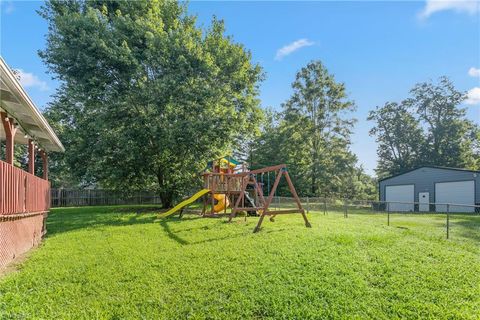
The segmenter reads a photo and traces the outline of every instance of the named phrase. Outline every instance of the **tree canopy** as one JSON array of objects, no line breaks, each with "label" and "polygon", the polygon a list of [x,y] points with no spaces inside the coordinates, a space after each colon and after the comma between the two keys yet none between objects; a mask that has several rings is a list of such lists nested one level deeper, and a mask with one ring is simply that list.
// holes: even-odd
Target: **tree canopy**
[{"label": "tree canopy", "polygon": [[252,136],[257,130],[262,115],[257,96],[259,82],[262,78],[261,68],[252,62],[250,53],[242,46],[226,35],[223,22],[214,18],[209,27],[204,29],[197,27],[195,17],[188,15],[184,5],[170,1],[65,1],[51,0],[44,5],[40,13],[49,23],[46,49],[39,53],[49,68],[62,82],[62,87],[46,114],[55,121],[67,148],[65,157],[54,162],[61,168],[71,168],[69,174],[78,178],[81,183],[97,183],[105,187],[120,188],[124,190],[156,187],[160,193],[164,206],[170,206],[173,200],[188,190],[207,161],[231,150],[236,138]]},{"label": "tree canopy", "polygon": [[303,195],[317,196],[370,197],[374,192],[375,187],[370,179],[357,164],[357,158],[350,150],[353,126],[356,120],[352,116],[352,112],[356,109],[354,103],[348,98],[344,84],[337,82],[333,76],[320,61],[312,61],[300,70],[292,84],[293,94],[282,106],[282,111],[278,113],[270,112],[262,131],[264,133],[255,141],[255,154],[253,163],[287,163],[294,179],[298,191]]},{"label": "tree canopy", "polygon": [[368,119],[375,122],[370,134],[376,136],[378,144],[377,153],[379,157],[377,172],[379,176],[395,174],[424,165],[434,165],[473,169],[480,169],[479,128],[466,118],[466,110],[459,106],[466,97],[465,93],[458,91],[447,77],[441,77],[437,83],[429,82],[417,84],[410,92],[411,96],[400,103],[388,102],[382,107],[378,107],[370,112]]}]

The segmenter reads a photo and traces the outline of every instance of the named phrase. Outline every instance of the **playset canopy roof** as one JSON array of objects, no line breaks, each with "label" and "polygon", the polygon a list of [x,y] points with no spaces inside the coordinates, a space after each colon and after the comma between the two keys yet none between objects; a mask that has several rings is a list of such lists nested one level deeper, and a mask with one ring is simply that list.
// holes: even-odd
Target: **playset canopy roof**
[{"label": "playset canopy roof", "polygon": [[236,166],[241,164],[241,162],[232,158],[232,157],[229,156],[225,156],[218,159],[211,161],[208,163],[208,167],[213,167],[211,166],[215,163],[219,163],[224,165],[228,165],[231,167],[236,167]]}]

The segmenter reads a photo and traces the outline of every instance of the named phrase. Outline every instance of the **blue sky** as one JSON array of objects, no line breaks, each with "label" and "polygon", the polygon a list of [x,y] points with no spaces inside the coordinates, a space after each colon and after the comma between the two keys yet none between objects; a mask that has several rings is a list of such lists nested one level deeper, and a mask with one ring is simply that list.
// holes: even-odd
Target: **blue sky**
[{"label": "blue sky", "polygon": [[[437,78],[443,75],[450,77],[458,89],[471,92],[471,98],[463,105],[468,108],[468,117],[480,125],[480,2],[448,1],[360,2],[190,2],[189,12],[198,15],[199,24],[207,26],[213,15],[225,20],[228,34],[252,52],[253,59],[264,68],[266,79],[261,86],[262,105],[278,109],[291,93],[290,85],[299,69],[311,60],[318,59],[324,63],[337,80],[345,83],[349,96],[357,103],[357,111],[352,115],[358,119],[353,138],[352,149],[367,172],[372,174],[376,164],[376,144],[373,137],[369,137],[368,132],[372,125],[366,119],[369,110],[388,101],[398,101],[406,97],[409,90],[415,83]],[[24,86],[41,109],[46,105],[59,85],[51,77],[36,52],[45,46],[46,22],[35,12],[42,2],[10,1],[2,0],[0,52],[10,66],[22,70]]]}]

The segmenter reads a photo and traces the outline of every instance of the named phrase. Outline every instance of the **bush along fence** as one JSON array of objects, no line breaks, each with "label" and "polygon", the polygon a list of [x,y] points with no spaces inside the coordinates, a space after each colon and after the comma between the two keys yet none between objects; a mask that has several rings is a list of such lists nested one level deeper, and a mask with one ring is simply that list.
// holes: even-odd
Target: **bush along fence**
[{"label": "bush along fence", "polygon": [[161,204],[160,196],[152,191],[141,191],[129,193],[118,191],[99,189],[51,189],[51,207],[58,207],[83,206],[115,205],[126,205],[149,204]]}]

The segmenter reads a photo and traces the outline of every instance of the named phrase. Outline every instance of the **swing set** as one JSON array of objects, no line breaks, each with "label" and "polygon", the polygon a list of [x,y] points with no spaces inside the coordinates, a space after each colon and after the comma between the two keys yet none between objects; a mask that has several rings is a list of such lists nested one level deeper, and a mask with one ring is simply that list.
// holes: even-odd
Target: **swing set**
[{"label": "swing set", "polygon": [[[203,206],[201,214],[204,217],[215,217],[228,216],[229,223],[241,212],[246,212],[245,220],[248,215],[260,216],[253,233],[259,231],[265,217],[269,216],[272,223],[276,215],[301,213],[306,227],[311,227],[294,186],[290,178],[286,165],[282,164],[249,171],[245,165],[229,157],[223,157],[210,162],[203,174],[204,188],[191,197],[183,201],[173,208],[159,216],[166,217],[180,211],[181,215],[184,208],[188,205],[203,197]],[[296,208],[288,209],[270,208],[282,177],[286,180],[290,192],[296,204]],[[272,188],[270,184],[270,173],[275,177]],[[264,183],[264,174],[267,174],[267,187]],[[226,211],[230,207],[230,213]],[[259,174],[261,179],[258,181]]]},{"label": "swing set", "polygon": [[[260,217],[254,232],[259,231],[265,217],[269,216],[272,223],[276,215],[283,214],[301,213],[306,227],[311,227],[291,179],[285,164],[270,166],[250,171],[246,170],[246,166],[243,164],[238,172],[235,172],[229,165],[226,170],[219,167],[214,166],[212,171],[203,173],[204,181],[204,188],[211,191],[204,198],[202,213],[203,216],[218,216],[220,212],[223,211],[223,215],[228,215],[228,221],[231,222],[239,212],[245,212],[249,215],[257,215]],[[271,208],[273,200],[280,182],[283,177],[286,181],[290,192],[296,204],[296,208],[292,209],[287,209]],[[275,179],[272,187],[270,187],[270,174],[273,173]],[[211,201],[210,212],[207,214],[207,206],[209,201]],[[267,174],[267,187],[264,183],[264,175]],[[231,213],[227,213],[227,206],[231,206]],[[257,180],[260,174],[261,181]],[[220,207],[223,210],[217,211]]]}]

